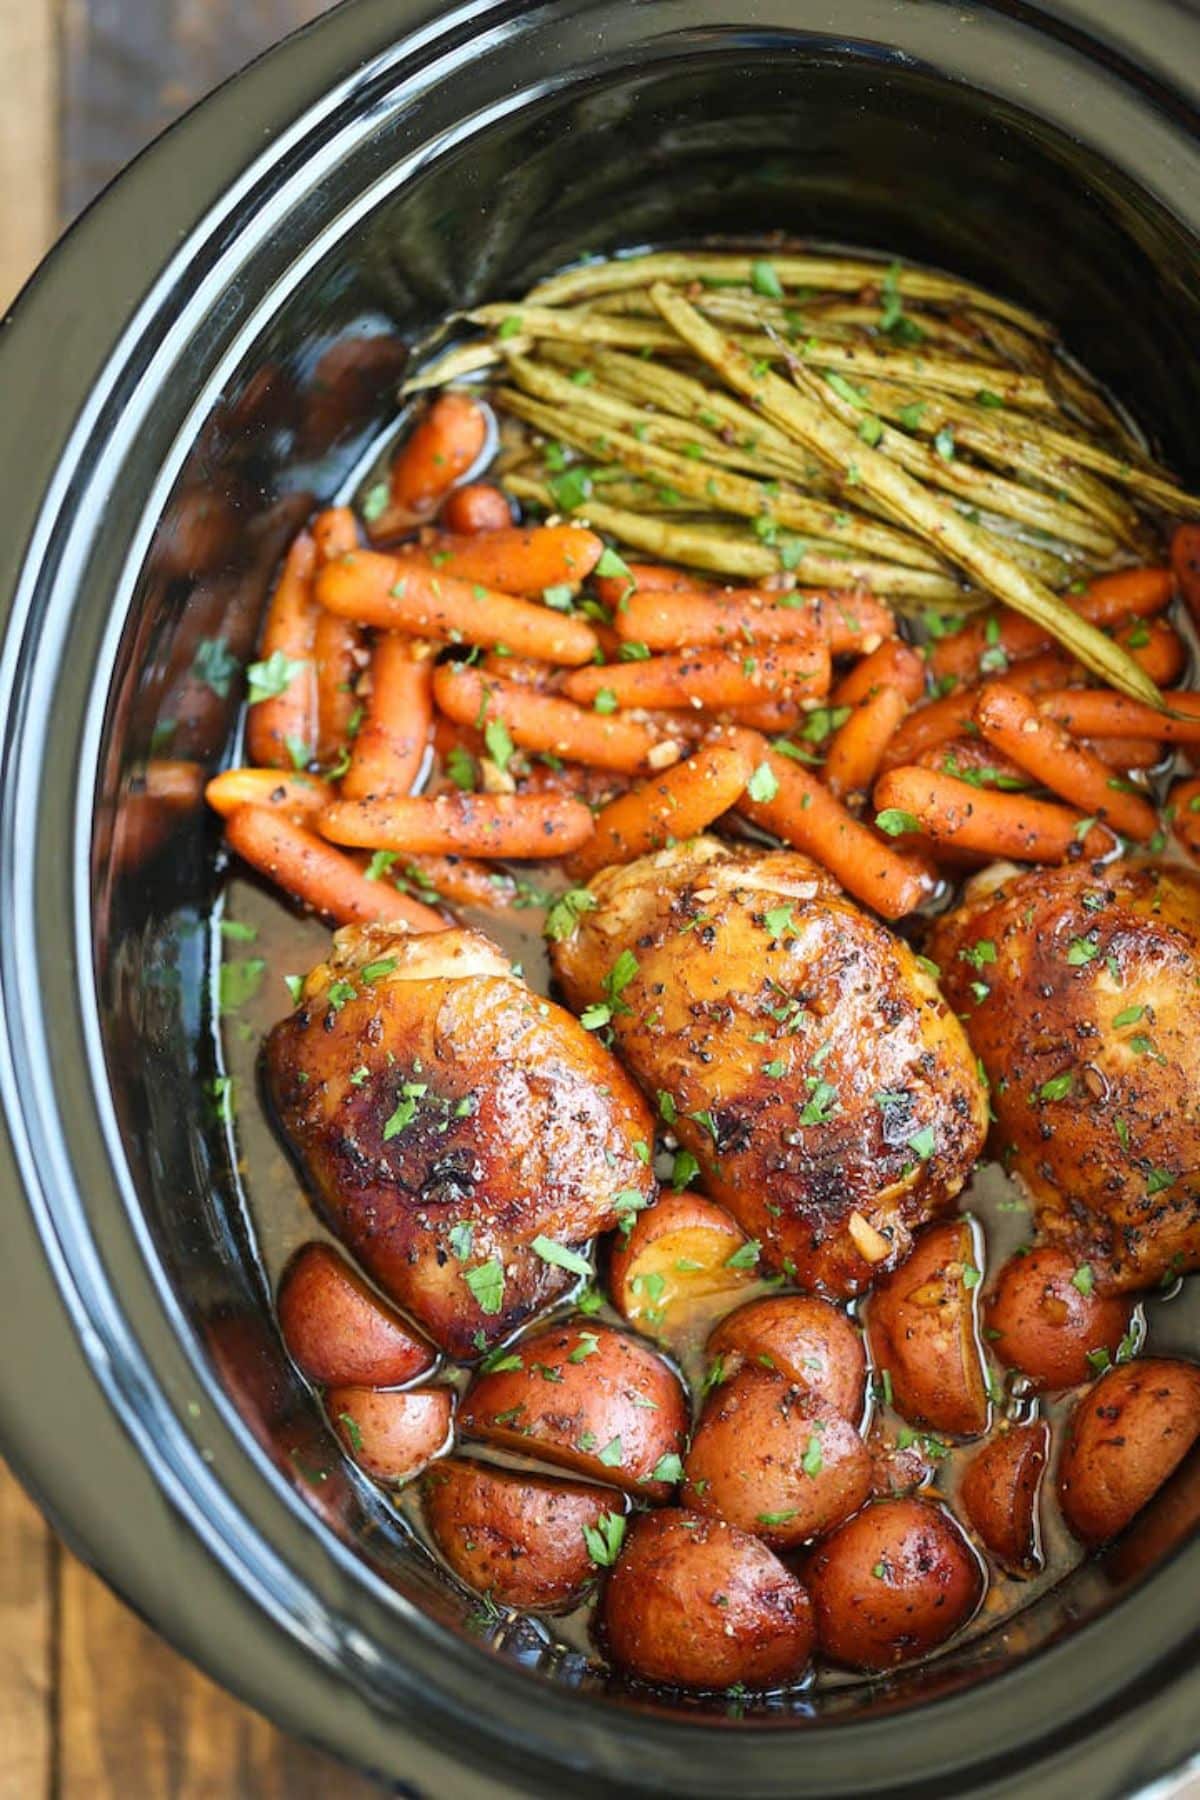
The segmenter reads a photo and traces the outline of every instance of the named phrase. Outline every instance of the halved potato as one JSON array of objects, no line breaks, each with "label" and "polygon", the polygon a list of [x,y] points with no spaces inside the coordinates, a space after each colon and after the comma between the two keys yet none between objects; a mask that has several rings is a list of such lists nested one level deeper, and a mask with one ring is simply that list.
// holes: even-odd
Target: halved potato
[{"label": "halved potato", "polygon": [[662,1358],[626,1334],[602,1323],[580,1320],[536,1332],[520,1341],[473,1381],[459,1411],[461,1433],[544,1460],[650,1500],[664,1501],[680,1475],[680,1461],[688,1426],[687,1400],[677,1376]]},{"label": "halved potato", "polygon": [[976,1332],[975,1297],[981,1277],[972,1225],[964,1218],[932,1226],[921,1234],[907,1260],[879,1284],[867,1304],[867,1336],[875,1366],[888,1381],[894,1406],[908,1421],[961,1436],[976,1436],[986,1430],[989,1413],[988,1394]]},{"label": "halved potato", "polygon": [[854,1426],[834,1408],[775,1372],[747,1364],[712,1393],[696,1430],[686,1462],[686,1479],[681,1498],[698,1512],[721,1517],[777,1547],[796,1546],[829,1529],[858,1508],[871,1492],[871,1463],[866,1447]]},{"label": "halved potato", "polygon": [[638,1215],[627,1240],[614,1247],[609,1267],[609,1292],[614,1305],[630,1323],[645,1334],[669,1340],[702,1332],[713,1313],[703,1303],[737,1292],[755,1279],[757,1253],[741,1228],[724,1209],[694,1192],[666,1193],[654,1206]]},{"label": "halved potato", "polygon": [[339,1253],[325,1243],[313,1242],[302,1247],[289,1262],[279,1288],[277,1307],[280,1329],[290,1355],[308,1378],[321,1386],[360,1385],[376,1387],[398,1387],[432,1367],[436,1352],[365,1281]]},{"label": "halved potato", "polygon": [[810,1662],[814,1641],[812,1610],[805,1588],[762,1542],[725,1522],[674,1508],[637,1516],[602,1597],[600,1628],[613,1662],[641,1679],[687,1688],[721,1690],[739,1683],[750,1689],[773,1688],[798,1679]]},{"label": "halved potato", "polygon": [[358,1466],[377,1480],[396,1484],[412,1477],[449,1446],[453,1414],[453,1391],[447,1387],[432,1387],[401,1392],[354,1386],[328,1389],[325,1404],[339,1437]]},{"label": "halved potato", "polygon": [[1079,1264],[1065,1249],[1044,1245],[1014,1256],[1004,1267],[985,1307],[987,1337],[999,1359],[1050,1390],[1084,1383],[1116,1358],[1118,1349],[1130,1328],[1133,1302],[1125,1296],[1102,1295],[1095,1289],[1091,1267]]},{"label": "halved potato", "polygon": [[1144,1358],[1112,1369],[1080,1398],[1072,1415],[1059,1468],[1059,1497],[1065,1519],[1076,1537],[1090,1546],[1107,1541],[1123,1529],[1175,1470],[1200,1435],[1200,1367],[1185,1361]]},{"label": "halved potato", "polygon": [[866,1363],[861,1334],[844,1313],[828,1302],[814,1297],[792,1294],[754,1299],[726,1316],[708,1340],[708,1352],[729,1366],[734,1356],[775,1371],[857,1424],[863,1416]]},{"label": "halved potato", "polygon": [[923,1655],[948,1639],[973,1615],[983,1595],[986,1580],[980,1562],[959,1526],[942,1507],[923,1498],[875,1501],[838,1528],[808,1559],[805,1575],[814,1605],[821,1648],[833,1661],[858,1670],[882,1670]]},{"label": "halved potato", "polygon": [[958,1494],[963,1510],[986,1547],[1006,1569],[1024,1574],[1041,1564],[1037,1518],[1038,1496],[1049,1453],[1050,1435],[1048,1424],[1040,1420],[1003,1431],[974,1454],[962,1478]]},{"label": "halved potato", "polygon": [[426,1472],[422,1486],[426,1522],[443,1556],[462,1581],[501,1604],[544,1611],[573,1605],[600,1567],[588,1544],[595,1546],[600,1560],[624,1528],[625,1504],[615,1490],[509,1470],[465,1458],[443,1458]]}]

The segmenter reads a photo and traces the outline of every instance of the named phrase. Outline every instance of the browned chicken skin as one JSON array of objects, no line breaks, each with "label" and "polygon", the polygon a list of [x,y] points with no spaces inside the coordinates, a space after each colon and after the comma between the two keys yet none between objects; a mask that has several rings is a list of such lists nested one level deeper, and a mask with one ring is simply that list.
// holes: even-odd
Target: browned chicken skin
[{"label": "browned chicken skin", "polygon": [[992,1083],[997,1132],[1006,1163],[1031,1189],[1042,1233],[1091,1266],[1097,1283],[1116,1290],[1147,1286],[1200,1264],[1200,877],[1185,868],[1118,863],[1096,871],[1090,866],[1039,869],[981,890],[938,924],[929,951],[942,968],[942,986],[961,1014]]},{"label": "browned chicken skin", "polygon": [[609,1052],[568,1014],[530,991],[488,939],[466,929],[413,938],[376,926],[338,931],[330,960],[309,973],[297,1011],[272,1029],[264,1050],[269,1097],[323,1216],[385,1292],[424,1325],[442,1349],[470,1357],[566,1289],[573,1277],[530,1247],[538,1235],[564,1246],[576,1245],[615,1224],[623,1205],[644,1205],[655,1189],[646,1151],[654,1132],[646,1104]]},{"label": "browned chicken skin", "polygon": [[617,1050],[700,1166],[703,1184],[762,1245],[766,1261],[801,1282],[847,1296],[904,1256],[914,1228],[946,1209],[971,1170],[986,1132],[986,1097],[964,1034],[921,964],[904,943],[849,902],[829,877],[801,855],[703,839],[597,875],[589,889],[597,902],[554,953],[555,968],[574,1009],[607,1004]]}]

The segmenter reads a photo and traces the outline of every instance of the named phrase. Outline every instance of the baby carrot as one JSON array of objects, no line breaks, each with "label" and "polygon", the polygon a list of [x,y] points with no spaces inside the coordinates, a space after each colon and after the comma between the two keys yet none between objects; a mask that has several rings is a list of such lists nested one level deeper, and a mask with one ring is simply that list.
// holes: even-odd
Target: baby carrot
[{"label": "baby carrot", "polygon": [[1162,711],[1110,690],[1092,689],[1071,689],[1051,692],[1042,696],[1038,706],[1045,715],[1055,719],[1077,736],[1089,738],[1155,738],[1168,743],[1200,744],[1200,692],[1174,690],[1164,697],[1170,710]]},{"label": "baby carrot", "polygon": [[1163,743],[1149,738],[1081,739],[1095,756],[1109,767],[1123,771],[1152,769],[1162,761],[1165,752]]},{"label": "baby carrot", "polygon": [[698,587],[680,590],[640,589],[615,608],[614,619],[619,638],[659,651],[797,641],[828,643],[832,654],[870,653],[883,638],[893,636],[896,624],[888,608],[870,597],[797,590],[791,593],[754,589],[706,589]]},{"label": "baby carrot", "polygon": [[558,684],[562,672],[551,664],[531,659],[511,656],[493,650],[487,652],[476,666],[486,675],[544,692],[549,691]]},{"label": "baby carrot", "polygon": [[241,806],[257,806],[279,811],[298,822],[312,820],[334,797],[333,790],[328,783],[315,776],[248,767],[226,770],[210,780],[204,790],[208,804],[224,817],[228,817]]},{"label": "baby carrot", "polygon": [[[975,728],[973,714],[975,699],[981,688],[974,684],[914,709],[903,722],[887,747],[881,767],[885,770],[915,762],[926,752],[955,737],[971,734]],[[1062,687],[1079,673],[1078,666],[1063,650],[1051,650],[1015,665],[1006,672],[1005,681],[1025,693],[1048,692]]]},{"label": "baby carrot", "polygon": [[1144,842],[1159,828],[1155,809],[1144,796],[1127,792],[1121,779],[1055,721],[1040,715],[1036,701],[1003,683],[991,683],[981,690],[975,709],[975,720],[986,739],[1052,792],[1129,837]]},{"label": "baby carrot", "polygon": [[556,696],[540,693],[521,684],[483,677],[477,670],[461,663],[445,663],[435,671],[433,692],[440,710],[461,725],[494,723],[502,747],[510,753],[512,745],[600,768],[629,772],[644,768],[659,739],[657,734],[645,725],[624,718],[603,715]]},{"label": "baby carrot", "polygon": [[627,564],[627,572],[610,575],[594,575],[592,584],[601,601],[608,607],[616,609],[635,592],[663,594],[706,596],[720,591],[714,583],[671,566],[636,562]]},{"label": "baby carrot", "polygon": [[334,801],[318,821],[323,835],[335,842],[356,847],[434,854],[460,853],[485,858],[531,859],[558,856],[579,849],[593,833],[592,814],[584,804],[570,798],[455,793],[429,798],[397,798],[389,800]]},{"label": "baby carrot", "polygon": [[376,628],[489,647],[501,644],[517,655],[568,665],[587,663],[597,648],[597,637],[583,620],[474,584],[442,576],[397,557],[359,551],[328,565],[317,577],[317,597],[330,611]]},{"label": "baby carrot", "polygon": [[359,543],[359,531],[356,517],[351,508],[343,506],[324,509],[314,517],[310,526],[319,566],[357,549]]},{"label": "baby carrot", "polygon": [[1073,850],[1089,858],[1104,855],[1114,847],[1113,833],[1065,807],[1015,794],[985,790],[914,765],[891,770],[876,782],[873,801],[880,826],[898,834],[921,831],[935,846],[1035,862],[1063,862]]},{"label": "baby carrot", "polygon": [[720,650],[707,649],[613,665],[594,666],[573,671],[562,684],[565,694],[583,704],[613,707],[710,707],[718,710],[795,697],[817,699],[827,692],[830,676],[830,655],[823,644],[794,643],[770,646],[758,654],[743,657]]},{"label": "baby carrot", "polygon": [[1007,791],[1021,791],[1035,785],[1027,772],[980,738],[960,737],[931,747],[915,759],[919,766],[967,781],[970,785]]},{"label": "baby carrot", "polygon": [[335,763],[347,745],[359,704],[355,690],[365,655],[362,629],[350,620],[338,617],[321,607],[314,632],[314,649],[318,702],[317,760],[323,767]]},{"label": "baby carrot", "polygon": [[899,690],[911,706],[923,696],[925,684],[925,664],[917,652],[899,639],[890,638],[855,665],[834,689],[831,699],[832,707],[856,706],[883,684]]},{"label": "baby carrot", "polygon": [[1161,618],[1149,620],[1135,619],[1114,633],[1115,639],[1160,687],[1169,686],[1181,676],[1187,664],[1187,651],[1181,638],[1169,621]]},{"label": "baby carrot", "polygon": [[[1049,647],[1052,639],[1031,620],[1003,608],[980,616],[958,632],[940,639],[931,649],[929,664],[936,679],[972,680],[980,672],[981,661],[990,650],[997,664],[1024,658]],[[1163,610],[1171,599],[1173,583],[1170,569],[1152,567],[1123,570],[1097,577],[1080,593],[1063,596],[1069,605],[1084,618],[1104,629],[1121,623],[1132,616],[1145,617]]]},{"label": "baby carrot", "polygon": [[342,778],[341,793],[347,800],[408,794],[419,777],[429,744],[433,713],[432,688],[432,660],[437,646],[387,633],[377,641],[370,664],[371,684],[365,720],[351,746],[349,765]]},{"label": "baby carrot", "polygon": [[405,546],[398,552],[406,566],[419,566],[463,582],[478,583],[511,595],[540,596],[549,588],[552,599],[559,588],[573,589],[585,579],[605,551],[603,541],[588,528],[568,524],[528,527],[508,524],[502,528],[471,534],[429,533],[419,546]]},{"label": "baby carrot", "polygon": [[1193,621],[1200,624],[1200,524],[1182,524],[1176,528],[1171,541],[1171,568],[1181,596]]},{"label": "baby carrot", "polygon": [[375,541],[385,540],[435,513],[451,490],[481,457],[488,439],[488,414],[474,398],[453,388],[438,395],[397,452],[390,469],[387,504],[368,521],[368,535]]},{"label": "baby carrot", "polygon": [[605,866],[626,863],[670,843],[694,837],[732,807],[743,792],[754,768],[749,746],[739,742],[724,746],[706,746],[635,790],[612,801],[595,816],[595,834],[573,860],[571,872],[583,881]]},{"label": "baby carrot", "polygon": [[266,615],[257,663],[251,666],[251,692],[256,674],[267,695],[249,705],[246,722],[246,745],[250,762],[261,766],[283,768],[303,766],[315,753],[318,725],[315,660],[315,632],[319,613],[312,592],[316,555],[312,535],[302,530],[292,542]]},{"label": "baby carrot", "polygon": [[231,848],[258,871],[294,897],[340,924],[395,923],[418,933],[446,930],[446,923],[437,912],[399,893],[385,882],[368,880],[352,859],[279,811],[251,805],[238,808],[226,821],[226,838]]},{"label": "baby carrot", "polygon": [[763,766],[768,773],[757,789],[763,797],[753,800],[748,789],[736,809],[751,821],[822,864],[848,892],[888,918],[897,918],[911,911],[931,894],[937,882],[933,870],[921,857],[893,849],[864,824],[854,818],[820,781],[797,763],[771,750],[764,739],[758,738],[756,775]]},{"label": "baby carrot", "polygon": [[1173,835],[1194,859],[1200,861],[1200,778],[1191,778],[1176,783],[1170,790],[1168,809]]},{"label": "baby carrot", "polygon": [[514,519],[510,502],[499,488],[488,482],[476,482],[454,489],[447,498],[441,510],[440,519],[447,531],[463,534],[483,532],[511,526]]},{"label": "baby carrot", "polygon": [[536,904],[538,896],[509,873],[489,867],[485,862],[459,855],[411,854],[406,856],[397,855],[387,872],[388,879],[421,898],[441,900],[455,906],[467,906],[490,911],[502,911],[519,904]]},{"label": "baby carrot", "polygon": [[879,685],[854,707],[849,717],[834,734],[827,750],[824,771],[825,784],[839,799],[860,796],[867,792],[877,773],[887,746],[909,709],[909,702],[897,686]]},{"label": "baby carrot", "polygon": [[801,705],[798,697],[789,701],[777,700],[763,700],[753,705],[743,705],[729,709],[729,716],[736,724],[773,735],[787,734],[795,730],[801,716]]}]

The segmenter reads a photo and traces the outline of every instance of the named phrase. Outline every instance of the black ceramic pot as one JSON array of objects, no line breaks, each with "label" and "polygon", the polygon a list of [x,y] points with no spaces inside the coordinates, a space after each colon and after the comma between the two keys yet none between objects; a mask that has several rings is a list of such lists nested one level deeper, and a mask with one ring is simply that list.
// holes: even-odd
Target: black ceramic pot
[{"label": "black ceramic pot", "polygon": [[313,498],[335,493],[386,418],[403,347],[463,300],[510,291],[587,249],[771,228],[921,257],[976,277],[1051,316],[1196,484],[1200,401],[1200,22],[1172,0],[479,0],[350,0],[223,89],[139,159],[51,256],[0,337],[0,465],[3,471],[0,844],[4,1233],[0,1269],[0,1438],[5,1452],[71,1543],[176,1645],[281,1724],[438,1800],[496,1793],[737,1795],[1125,1794],[1185,1760],[1200,1743],[1196,1618],[1200,1549],[1166,1519],[1012,1629],[920,1674],[774,1718],[675,1714],[580,1689],[580,1663],[519,1632],[494,1655],[464,1629],[464,1610],[407,1549],[369,1493],[323,1465],[305,1497],[321,1428],[293,1386],[271,1325],[262,1270],[215,1096],[207,912],[217,884],[216,836],[177,762],[220,763],[271,563]]}]

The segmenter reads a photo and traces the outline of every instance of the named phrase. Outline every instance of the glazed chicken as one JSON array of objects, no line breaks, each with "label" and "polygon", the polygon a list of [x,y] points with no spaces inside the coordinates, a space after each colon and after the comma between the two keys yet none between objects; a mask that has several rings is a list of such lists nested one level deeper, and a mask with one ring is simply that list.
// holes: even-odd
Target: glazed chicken
[{"label": "glazed chicken", "polygon": [[958,1009],[991,1081],[999,1142],[1007,1165],[1024,1180],[1036,1203],[1040,1232],[1092,1267],[1096,1284],[1119,1290],[1149,1286],[1200,1264],[1200,876],[1184,868],[1118,863],[1097,872],[1089,865],[978,878],[974,895],[939,923],[930,946],[947,996]]},{"label": "glazed chicken", "polygon": [[654,1134],[646,1103],[604,1046],[569,1014],[531,992],[500,951],[481,935],[464,929],[414,937],[371,925],[338,931],[330,958],[308,974],[296,1012],[273,1028],[264,1046],[266,1085],[275,1113],[324,1218],[388,1296],[411,1313],[443,1349],[458,1357],[474,1355],[566,1289],[574,1278],[554,1254],[614,1225],[623,1209],[645,1206],[655,1190],[646,1150]]},{"label": "glazed chicken", "polygon": [[555,969],[573,1009],[606,1008],[617,1050],[700,1168],[702,1184],[762,1246],[764,1261],[805,1285],[853,1295],[905,1255],[914,1228],[946,1209],[970,1171],[986,1135],[986,1098],[965,1034],[917,957],[901,940],[857,909],[823,871],[799,854],[702,839],[596,875],[589,888],[595,904],[554,952]]}]

